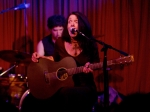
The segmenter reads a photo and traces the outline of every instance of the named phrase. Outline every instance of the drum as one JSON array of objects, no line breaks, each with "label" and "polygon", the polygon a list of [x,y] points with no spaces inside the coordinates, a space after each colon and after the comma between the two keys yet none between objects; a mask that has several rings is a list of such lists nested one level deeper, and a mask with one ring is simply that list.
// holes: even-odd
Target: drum
[{"label": "drum", "polygon": [[29,89],[25,91],[22,96],[20,100],[18,108],[19,110],[19,112],[47,112],[48,109],[50,112],[55,109],[57,108],[53,106],[49,106],[52,105],[54,102],[49,99],[44,99],[44,100],[42,99],[38,99],[34,97],[31,93],[30,89]]},{"label": "drum", "polygon": [[30,93],[30,89],[29,89],[25,91],[21,98],[19,104],[19,108],[18,106],[20,112],[22,109],[23,104],[25,100]]},{"label": "drum", "polygon": [[28,89],[26,79],[22,78],[22,75],[20,74],[9,74],[9,79],[8,77],[9,84],[8,82],[9,86],[7,90],[7,94],[11,97],[11,103],[15,105],[17,108],[19,105],[20,99],[24,92]]},{"label": "drum", "polygon": [[[25,91],[20,100],[18,108],[19,110],[19,112],[37,112],[41,111],[39,112],[45,111],[47,110],[43,110],[46,109],[47,106],[49,109],[49,103],[45,103],[47,102],[47,100],[43,100],[37,99],[31,94],[30,89],[29,89]],[[48,105],[45,105],[46,104]]]}]

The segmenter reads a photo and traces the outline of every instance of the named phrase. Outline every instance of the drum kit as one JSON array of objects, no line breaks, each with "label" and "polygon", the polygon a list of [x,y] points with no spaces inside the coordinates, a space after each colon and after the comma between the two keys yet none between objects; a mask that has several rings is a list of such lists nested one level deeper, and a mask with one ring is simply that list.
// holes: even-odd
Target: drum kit
[{"label": "drum kit", "polygon": [[[29,91],[27,83],[27,77],[26,77],[21,74],[8,74],[8,76],[4,77],[3,78],[4,74],[5,74],[9,71],[15,67],[24,66],[25,66],[25,67],[29,65],[31,61],[31,55],[27,53],[15,50],[4,50],[0,51],[0,59],[5,60],[3,61],[9,62],[12,66],[8,69],[0,73],[0,86],[1,88],[5,88],[5,89],[1,89],[1,93],[4,90],[4,91],[8,91],[7,92],[11,98],[10,97],[11,101],[10,102],[15,104],[17,108],[18,107],[20,110],[23,101],[25,97],[25,96],[29,94]],[[16,98],[17,100],[17,101],[15,100]],[[4,93],[5,95],[5,92]]]}]

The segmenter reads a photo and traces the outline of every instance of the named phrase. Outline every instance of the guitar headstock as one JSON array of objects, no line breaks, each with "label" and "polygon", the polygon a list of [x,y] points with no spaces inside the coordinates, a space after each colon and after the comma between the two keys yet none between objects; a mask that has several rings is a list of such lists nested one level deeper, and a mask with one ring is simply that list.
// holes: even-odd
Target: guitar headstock
[{"label": "guitar headstock", "polygon": [[133,55],[129,55],[127,56],[121,57],[117,59],[115,59],[114,63],[119,64],[127,64],[133,62],[134,62],[134,58]]},{"label": "guitar headstock", "polygon": [[125,64],[127,64],[133,62],[134,62],[134,58],[133,55],[130,55],[122,57],[109,61],[108,62],[107,64],[109,65],[107,66],[112,65]]}]

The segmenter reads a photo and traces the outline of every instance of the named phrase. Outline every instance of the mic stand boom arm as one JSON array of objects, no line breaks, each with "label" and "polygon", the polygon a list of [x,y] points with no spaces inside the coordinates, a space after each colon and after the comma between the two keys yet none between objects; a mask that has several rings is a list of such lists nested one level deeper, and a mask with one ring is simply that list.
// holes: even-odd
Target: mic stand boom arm
[{"label": "mic stand boom arm", "polygon": [[[93,40],[104,46],[104,47],[112,49],[120,53],[121,54],[122,54],[126,56],[130,55],[126,53],[113,47],[112,46],[105,43],[99,40],[93,39],[90,40]],[[78,31],[76,32],[83,36],[87,38],[88,39],[91,39],[89,38],[86,36],[81,32]]]},{"label": "mic stand boom arm", "polygon": [[1,14],[7,12],[10,10],[14,9],[16,7],[11,7],[13,8],[9,8],[5,10],[2,10],[0,13]]},{"label": "mic stand boom arm", "polygon": [[2,10],[0,13],[1,14],[9,11],[10,10],[14,9],[15,10],[25,9],[29,7],[30,6],[29,2],[28,4],[23,3],[21,4],[20,4],[17,6],[9,8],[5,10]]},{"label": "mic stand boom arm", "polygon": [[130,55],[126,53],[113,47],[112,46],[105,43],[99,40],[93,39],[91,39],[97,42],[102,45],[103,45],[103,47],[115,50],[116,51],[125,56],[126,56]]}]

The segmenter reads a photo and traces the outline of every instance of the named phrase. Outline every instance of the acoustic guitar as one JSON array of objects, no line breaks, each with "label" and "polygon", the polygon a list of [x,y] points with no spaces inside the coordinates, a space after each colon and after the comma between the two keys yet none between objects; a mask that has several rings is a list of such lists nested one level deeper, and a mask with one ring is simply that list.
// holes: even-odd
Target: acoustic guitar
[{"label": "acoustic guitar", "polygon": [[[58,62],[51,61],[47,59],[43,58],[40,58],[38,63],[32,62],[29,65],[27,69],[28,85],[29,88],[32,95],[36,98],[41,99],[45,99],[49,98],[53,95],[62,87],[73,87],[74,83],[73,82],[72,77],[74,74],[81,73],[83,70],[84,66],[77,67],[76,64],[75,60],[71,57],[67,57]],[[125,64],[130,63],[134,61],[133,55],[128,55],[130,56],[120,57],[120,58],[108,61],[107,62],[107,66],[111,66],[121,64]],[[89,67],[94,70],[101,68],[101,70],[103,66],[103,62],[98,63],[90,64],[90,66]]]}]

